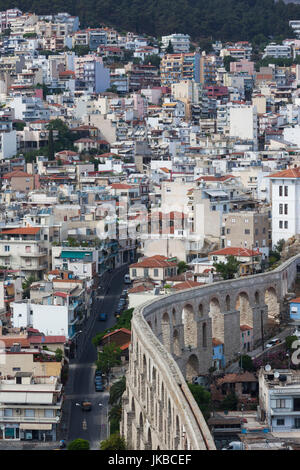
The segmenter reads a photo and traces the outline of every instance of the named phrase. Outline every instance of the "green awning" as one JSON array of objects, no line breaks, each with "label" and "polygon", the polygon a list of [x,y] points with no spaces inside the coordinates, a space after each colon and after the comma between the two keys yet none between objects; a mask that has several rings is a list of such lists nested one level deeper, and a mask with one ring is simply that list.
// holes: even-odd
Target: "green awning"
[{"label": "green awning", "polygon": [[60,258],[73,259],[83,259],[89,257],[91,257],[92,253],[90,252],[71,251],[62,251],[60,257]]}]

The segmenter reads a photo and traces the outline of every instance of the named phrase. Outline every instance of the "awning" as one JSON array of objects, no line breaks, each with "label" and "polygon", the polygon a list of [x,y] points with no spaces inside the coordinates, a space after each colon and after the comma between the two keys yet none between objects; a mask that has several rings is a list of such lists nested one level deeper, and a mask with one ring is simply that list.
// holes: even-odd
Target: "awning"
[{"label": "awning", "polygon": [[28,430],[52,430],[52,424],[33,423],[20,423],[19,429]]},{"label": "awning", "polygon": [[228,194],[225,192],[221,190],[217,191],[219,190],[204,190],[207,194],[213,197],[228,197]]},{"label": "awning", "polygon": [[91,256],[91,252],[86,252],[68,251],[62,251],[60,257],[60,258],[77,259],[82,259],[87,258]]}]

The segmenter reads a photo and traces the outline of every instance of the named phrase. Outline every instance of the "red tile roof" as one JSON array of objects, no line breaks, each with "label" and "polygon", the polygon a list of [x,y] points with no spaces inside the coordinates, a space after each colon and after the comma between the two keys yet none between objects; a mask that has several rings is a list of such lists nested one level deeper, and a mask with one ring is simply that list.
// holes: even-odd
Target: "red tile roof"
[{"label": "red tile roof", "polygon": [[30,343],[33,344],[50,344],[63,343],[63,345],[66,341],[66,337],[62,335],[60,336],[54,336],[56,335],[50,336],[45,336],[42,335],[38,336],[31,336],[29,339]]},{"label": "red tile roof", "polygon": [[40,228],[38,227],[19,227],[21,228],[7,229],[3,229],[0,233],[4,235],[6,234],[29,235],[33,235],[37,234],[40,230]]},{"label": "red tile roof", "polygon": [[165,257],[160,255],[156,255],[151,257],[146,258],[139,262],[134,264],[130,265],[130,268],[134,268],[138,267],[138,268],[142,267],[151,268],[157,268],[172,267],[176,267],[177,265],[175,262],[167,261],[169,259]]},{"label": "red tile roof", "polygon": [[177,284],[172,287],[177,290],[182,290],[195,287],[198,287],[204,284],[195,281],[191,281],[187,280],[187,281],[180,283]]},{"label": "red tile roof", "polygon": [[209,255],[221,255],[228,256],[233,255],[231,256],[247,257],[256,256],[261,254],[257,248],[257,251],[256,251],[241,247],[229,247],[216,251],[210,252]]},{"label": "red tile roof", "polygon": [[241,331],[244,331],[253,330],[253,328],[247,325],[241,325],[240,328]]},{"label": "red tile roof", "polygon": [[300,178],[300,167],[295,167],[295,168],[283,170],[269,176],[271,178],[291,178],[293,179]]}]

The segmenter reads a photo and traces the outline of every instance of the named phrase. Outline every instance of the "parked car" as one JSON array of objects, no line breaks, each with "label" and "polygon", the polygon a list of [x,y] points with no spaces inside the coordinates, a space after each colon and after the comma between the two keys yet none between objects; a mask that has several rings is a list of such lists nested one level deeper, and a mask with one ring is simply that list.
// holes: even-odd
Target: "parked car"
[{"label": "parked car", "polygon": [[106,321],[107,319],[107,314],[105,313],[100,313],[98,316],[98,320],[101,321]]},{"label": "parked car", "polygon": [[103,382],[96,382],[95,385],[95,391],[103,392],[105,389]]},{"label": "parked car", "polygon": [[266,344],[266,348],[270,348],[277,344],[280,344],[281,342],[282,341],[278,338],[276,338],[270,341]]},{"label": "parked car", "polygon": [[95,372],[95,377],[98,376],[102,377],[103,375],[102,371],[99,369],[98,368]]},{"label": "parked car", "polygon": [[129,274],[125,274],[124,279],[124,283],[127,284],[131,284],[130,274],[129,276]]},{"label": "parked car", "polygon": [[234,442],[230,442],[229,445],[221,449],[224,450],[245,450],[245,447],[243,443],[239,441],[232,441]]}]

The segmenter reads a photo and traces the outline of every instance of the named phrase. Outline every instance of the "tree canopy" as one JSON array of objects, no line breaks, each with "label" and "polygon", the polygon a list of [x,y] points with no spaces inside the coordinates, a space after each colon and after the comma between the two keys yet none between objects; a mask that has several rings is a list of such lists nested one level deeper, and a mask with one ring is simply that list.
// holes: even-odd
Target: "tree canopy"
[{"label": "tree canopy", "polygon": [[234,256],[230,255],[226,257],[226,263],[223,262],[215,263],[214,262],[214,266],[217,272],[220,273],[224,280],[231,279],[233,279],[238,271],[238,270],[240,263]]},{"label": "tree canopy", "polygon": [[79,16],[81,27],[99,27],[105,20],[106,26],[111,26],[123,31],[131,31],[157,37],[178,32],[189,34],[193,39],[208,38],[227,40],[251,40],[252,38],[271,39],[282,35],[289,38],[294,36],[289,27],[289,20],[295,20],[300,19],[300,6],[292,3],[286,4],[281,0],[277,1],[271,0],[183,0],[174,1],[170,0],[121,0],[117,2],[110,0],[58,0],[49,3],[44,0],[0,0],[0,8],[4,10],[16,7],[39,14],[51,14],[65,11]]}]

